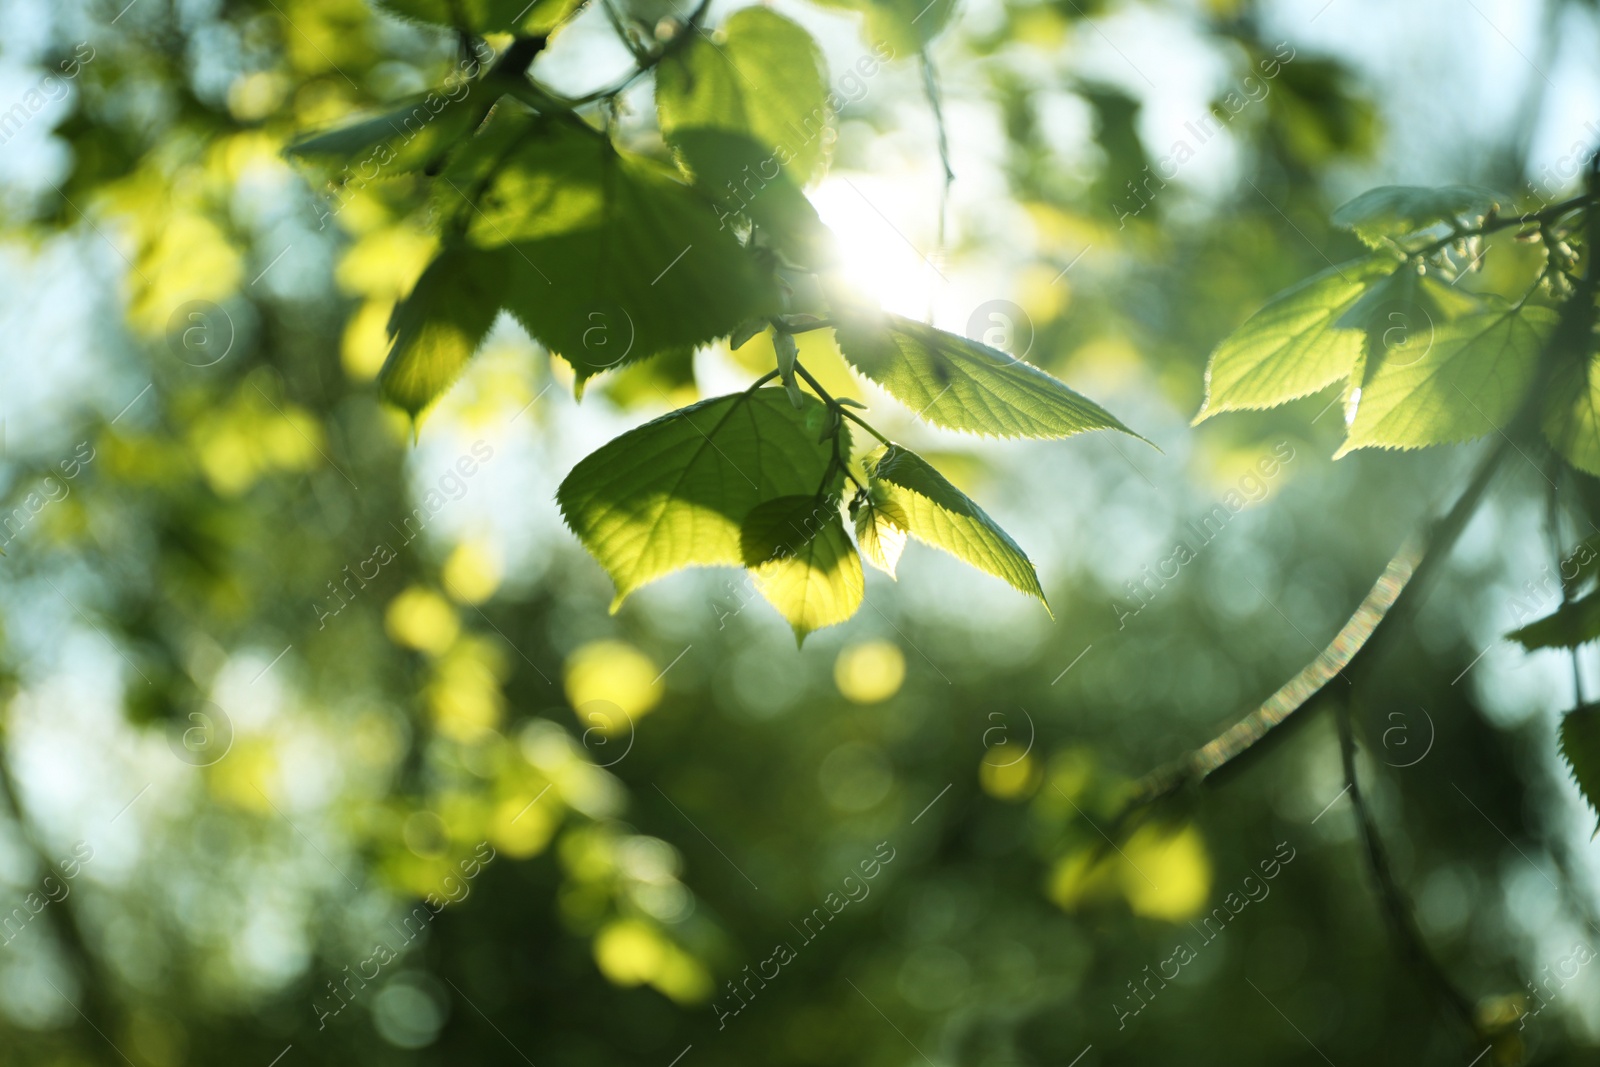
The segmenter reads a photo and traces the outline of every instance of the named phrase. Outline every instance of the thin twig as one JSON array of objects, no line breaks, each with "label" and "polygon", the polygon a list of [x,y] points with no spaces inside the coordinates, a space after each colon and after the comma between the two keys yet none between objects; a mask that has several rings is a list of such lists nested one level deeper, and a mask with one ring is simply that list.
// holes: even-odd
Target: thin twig
[{"label": "thin twig", "polygon": [[1336,712],[1343,768],[1349,794],[1362,831],[1368,862],[1385,915],[1402,957],[1435,996],[1471,1034],[1476,1034],[1471,1003],[1454,985],[1430,951],[1418,928],[1407,898],[1396,880],[1374,817],[1366,802],[1356,771],[1352,713],[1349,703],[1341,703]]}]

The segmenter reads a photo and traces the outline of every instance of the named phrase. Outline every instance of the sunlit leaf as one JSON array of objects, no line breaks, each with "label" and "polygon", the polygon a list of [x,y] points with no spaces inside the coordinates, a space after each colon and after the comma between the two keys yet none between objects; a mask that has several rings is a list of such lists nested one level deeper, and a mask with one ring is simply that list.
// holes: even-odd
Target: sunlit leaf
[{"label": "sunlit leaf", "polygon": [[872,565],[892,578],[896,578],[896,568],[906,542],[910,521],[901,508],[890,496],[889,490],[883,483],[874,483],[856,497],[850,504],[857,541],[863,557]]},{"label": "sunlit leaf", "polygon": [[816,440],[826,414],[824,404],[807,394],[802,410],[793,409],[782,388],[765,388],[703,401],[669,414],[617,437],[578,463],[558,488],[557,499],[568,525],[609,574],[618,589],[614,607],[636,588],[682,567],[745,564],[740,528],[751,511],[766,500],[817,493],[832,456],[831,447]]},{"label": "sunlit leaf", "polygon": [[679,133],[696,130],[714,130],[744,136],[761,148],[764,156],[804,185],[819,177],[827,161],[831,114],[826,102],[828,91],[824,58],[818,45],[802,27],[771,9],[748,6],[735,12],[723,23],[718,40],[700,36],[662,61],[657,70],[657,106],[663,135],[676,146]]},{"label": "sunlit leaf", "polygon": [[[567,117],[535,118],[518,113],[501,115],[451,162],[439,181],[439,211],[471,247],[493,256],[506,279],[506,305],[532,336],[572,364],[580,381],[622,363],[705,343],[728,334],[749,318],[779,311],[779,298],[770,272],[723,227],[708,203],[653,160],[617,151],[603,134]],[[517,106],[502,100],[502,112]]]},{"label": "sunlit leaf", "polygon": [[501,277],[490,263],[468,248],[450,247],[441,252],[422,274],[410,294],[396,306],[388,328],[394,342],[378,379],[383,396],[414,416],[428,407],[459,375],[492,326],[502,299]]},{"label": "sunlit leaf", "polygon": [[794,495],[766,501],[751,510],[741,529],[741,547],[755,587],[790,623],[799,642],[812,631],[848,620],[860,606],[864,593],[864,578],[858,553],[846,533],[840,517],[838,498],[831,495]]},{"label": "sunlit leaf", "polygon": [[1269,408],[1308,395],[1348,377],[1362,354],[1363,330],[1337,326],[1341,318],[1353,309],[1374,282],[1395,271],[1395,261],[1383,258],[1366,258],[1335,266],[1276,296],[1219,344],[1212,354],[1206,374],[1206,397],[1195,423],[1223,411]]},{"label": "sunlit leaf", "polygon": [[1558,317],[1549,308],[1526,306],[1519,309],[1499,304],[1436,326],[1429,345],[1406,350],[1410,361],[1388,358],[1360,394],[1358,411],[1337,457],[1361,447],[1410,448],[1466,441],[1505,426],[1520,405],[1532,381],[1540,352]]},{"label": "sunlit leaf", "polygon": [[854,312],[841,316],[835,334],[840,350],[853,366],[927,421],[941,427],[1003,437],[1057,438],[1097,429],[1115,429],[1132,433],[1104,409],[1040,369],[999,350],[897,315]]},{"label": "sunlit leaf", "polygon": [[1422,231],[1440,223],[1459,224],[1465,227],[1475,226],[1508,199],[1492,190],[1471,186],[1458,185],[1445,187],[1383,186],[1369,190],[1338,208],[1330,218],[1335,226],[1354,232],[1366,244],[1377,248],[1391,239]]},{"label": "sunlit leaf", "polygon": [[804,29],[770,9],[758,6],[740,9],[723,24],[720,41],[700,36],[662,61],[657,71],[656,96],[661,131],[702,190],[717,203],[724,218],[743,213],[769,233],[780,249],[794,261],[816,266],[828,260],[828,237],[815,210],[800,189],[820,175],[826,164],[831,122],[824,62],[820,49]]},{"label": "sunlit leaf", "polygon": [[1025,594],[1046,601],[1034,567],[1024,552],[979,506],[952,485],[920,456],[893,444],[868,458],[867,469],[873,483],[906,520],[906,531],[917,540],[951,554],[973,566],[1003,580]]}]

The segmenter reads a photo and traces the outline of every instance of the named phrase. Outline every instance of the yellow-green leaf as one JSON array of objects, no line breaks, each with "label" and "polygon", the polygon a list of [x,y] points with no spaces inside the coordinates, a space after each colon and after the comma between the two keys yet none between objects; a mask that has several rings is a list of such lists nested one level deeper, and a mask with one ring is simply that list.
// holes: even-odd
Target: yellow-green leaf
[{"label": "yellow-green leaf", "polygon": [[490,329],[500,306],[502,289],[500,274],[474,251],[455,246],[444,249],[426,268],[408,296],[395,307],[388,327],[394,343],[378,378],[383,397],[415,416],[423,411],[455,381]]},{"label": "yellow-green leaf", "polygon": [[835,335],[841,352],[853,366],[927,421],[946,428],[1002,437],[1059,438],[1095,429],[1114,429],[1132,433],[1119,420],[1044,371],[1009,354],[904,317],[854,309],[840,313]]},{"label": "yellow-green leaf", "polygon": [[857,495],[851,504],[857,542],[864,560],[892,578],[896,578],[896,568],[906,543],[910,522],[898,504],[890,498],[886,487],[881,483],[874,483]]},{"label": "yellow-green leaf", "polygon": [[578,463],[558,488],[557,499],[568,525],[611,576],[617,591],[614,609],[632,590],[669,573],[688,566],[745,565],[741,531],[746,518],[762,503],[784,497],[816,494],[832,459],[831,447],[816,440],[827,414],[824,404],[808,394],[797,411],[781,388],[764,388],[707,400],[671,413],[617,437]]},{"label": "yellow-green leaf", "polygon": [[1206,374],[1204,402],[1195,423],[1221,412],[1269,408],[1311,394],[1348,377],[1361,355],[1364,330],[1339,326],[1340,319],[1352,310],[1373,283],[1396,270],[1393,259],[1370,257],[1335,266],[1274,297],[1213,350]]},{"label": "yellow-green leaf", "polygon": [[1467,441],[1505,426],[1520,406],[1533,379],[1541,350],[1559,316],[1549,308],[1530,306],[1514,308],[1500,303],[1436,326],[1430,343],[1408,362],[1391,357],[1384,362],[1361,392],[1348,436],[1335,458],[1361,447],[1412,448]]},{"label": "yellow-green leaf", "polygon": [[864,596],[864,578],[858,553],[844,530],[836,496],[796,495],[766,501],[749,512],[741,532],[742,549],[755,587],[789,622],[799,643],[812,631],[845,621],[857,611]]},{"label": "yellow-green leaf", "polygon": [[831,121],[824,58],[814,40],[798,25],[768,8],[756,6],[738,10],[723,23],[720,42],[700,36],[662,61],[657,70],[656,97],[660,129],[696,183],[718,206],[724,218],[743,213],[770,234],[779,249],[796,262],[818,267],[831,259],[828,234],[801,188],[821,176],[827,161]]},{"label": "yellow-green leaf", "polygon": [[1035,568],[1025,553],[980,507],[952,485],[921,457],[897,445],[892,445],[868,458],[867,467],[872,483],[906,520],[906,531],[919,541],[947,552],[977,568],[1005,581],[1018,590],[1046,602]]}]

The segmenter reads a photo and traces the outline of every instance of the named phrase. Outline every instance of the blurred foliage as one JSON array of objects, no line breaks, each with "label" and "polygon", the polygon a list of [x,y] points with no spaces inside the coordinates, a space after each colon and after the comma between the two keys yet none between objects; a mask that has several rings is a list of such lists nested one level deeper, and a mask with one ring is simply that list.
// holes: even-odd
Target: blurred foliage
[{"label": "blurred foliage", "polygon": [[[1328,460],[1344,434],[1325,394],[1184,430],[1202,400],[1206,355],[1275,293],[1363,250],[1326,220],[1359,176],[1403,170],[1383,133],[1387,102],[1352,57],[1289,38],[1250,0],[1142,8],[1111,1],[937,7],[924,23],[910,5],[832,4],[830,58],[892,33],[904,54],[835,116],[834,169],[862,175],[927,116],[917,50],[927,44],[953,117],[985,108],[1006,222],[957,197],[949,264],[1007,262],[1005,291],[1031,319],[1031,361],[1120,402],[1164,454],[1094,440],[989,448],[896,423],[953,484],[1033,536],[1054,622],[1002,584],[905,549],[903,586],[869,573],[863,611],[799,650],[738,569],[689,573],[642,592],[612,615],[609,582],[555,520],[558,479],[606,436],[772,366],[772,340],[645,362],[596,380],[579,410],[566,400],[578,376],[506,317],[420,432],[377,393],[391,314],[439,250],[426,174],[328,176],[286,156],[289,144],[442,85],[484,42],[345,0],[47,5],[17,0],[3,24],[25,116],[5,185],[8,303],[0,611],[4,826],[0,833],[0,1063],[681,1063],[1459,1063],[1589,1063],[1600,1037],[1589,952],[1596,926],[1587,811],[1554,752],[1586,746],[1575,655],[1482,650],[1487,640],[1595,594],[1561,582],[1572,543],[1600,509],[1591,479],[1534,453],[1513,462],[1418,620],[1385,650],[1357,719],[1364,787],[1431,952],[1471,1002],[1477,1033],[1453,1025],[1397,950],[1346,798],[1331,707],[1265,743],[1215,788],[1179,797],[1124,834],[1115,825],[1137,776],[1207,739],[1270,693],[1332,637],[1406,535],[1447,503],[1469,457],[1449,450]],[[1173,154],[1136,70],[1092,74],[1074,61],[1136,17],[1163,25],[1216,66],[1219,95],[1279,64],[1266,95],[1222,124],[1237,167],[1221,193],[1148,174]],[[594,3],[558,33],[588,61],[534,66],[575,96],[628,74],[634,57],[602,43],[612,10]],[[1520,190],[1534,168],[1485,123],[1467,181]],[[1230,491],[1252,502],[1172,576],[1158,567]],[[800,357],[835,396],[855,379],[824,330],[797,335]],[[608,118],[632,152],[665,169],[673,157],[624,94]],[[1485,261],[1479,290],[1510,293],[1536,252],[1511,243]],[[688,12],[637,0],[615,7],[637,32],[671,36]],[[539,29],[566,5],[465,4],[474,17]],[[932,135],[914,142],[918,182],[938,183]],[[392,12],[435,19],[446,5],[392,3]],[[1255,465],[1267,454],[1295,456],[1272,478]]]}]

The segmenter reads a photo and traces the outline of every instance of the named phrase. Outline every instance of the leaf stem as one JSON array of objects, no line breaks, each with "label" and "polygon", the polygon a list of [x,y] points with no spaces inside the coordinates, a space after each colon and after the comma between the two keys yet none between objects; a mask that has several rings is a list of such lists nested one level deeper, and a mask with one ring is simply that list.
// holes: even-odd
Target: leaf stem
[{"label": "leaf stem", "polygon": [[1431,255],[1465,238],[1476,236],[1484,236],[1510,228],[1525,226],[1537,223],[1543,229],[1547,223],[1555,221],[1572,212],[1592,206],[1600,199],[1592,192],[1586,192],[1540,210],[1515,216],[1498,216],[1487,219],[1477,227],[1453,231],[1444,237],[1406,253],[1407,258],[1413,260]]},{"label": "leaf stem", "polygon": [[862,427],[881,443],[887,446],[893,444],[890,440],[863,419],[830,395],[809,371],[796,361],[796,371],[818,395],[826,403],[840,415]]}]

